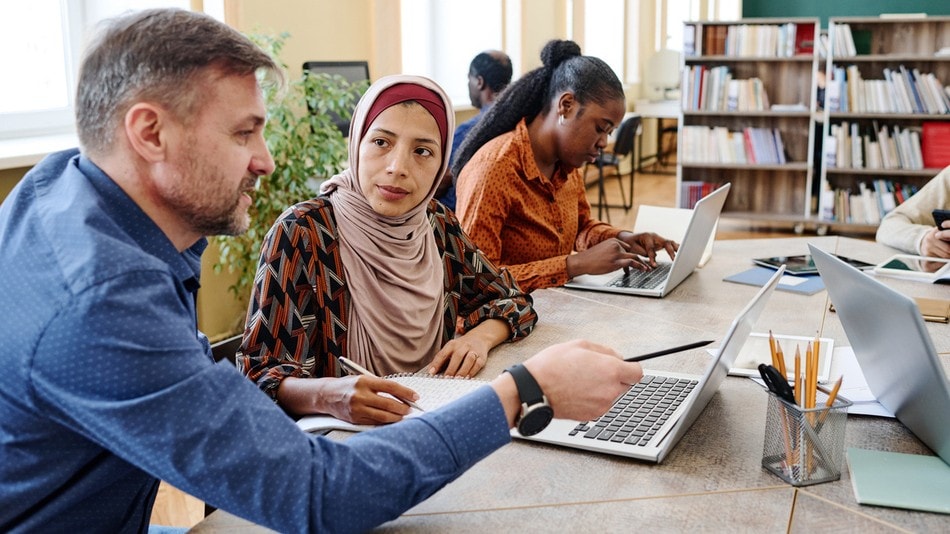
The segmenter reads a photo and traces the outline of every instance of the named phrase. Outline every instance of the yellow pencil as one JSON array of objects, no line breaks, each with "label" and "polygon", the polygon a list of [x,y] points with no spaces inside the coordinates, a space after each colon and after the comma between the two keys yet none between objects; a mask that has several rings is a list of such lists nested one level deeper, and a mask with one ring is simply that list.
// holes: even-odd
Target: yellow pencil
[{"label": "yellow pencil", "polygon": [[779,368],[776,349],[776,343],[775,339],[771,330],[769,330],[769,344],[770,354],[773,366],[777,369]]},{"label": "yellow pencil", "polygon": [[776,358],[778,363],[777,368],[783,377],[787,377],[787,370],[785,365],[784,354],[779,341],[776,339]]},{"label": "yellow pencil", "polygon": [[816,404],[818,379],[818,363],[817,353],[812,345],[809,364],[810,368],[811,380],[809,405],[808,408],[814,408]]},{"label": "yellow pencil", "polygon": [[816,430],[820,430],[821,427],[828,414],[833,406],[843,381],[843,376],[840,376],[828,394],[828,397],[825,404],[826,408],[822,413],[816,426]]},{"label": "yellow pencil", "polygon": [[801,395],[802,391],[801,368],[801,357],[799,348],[797,345],[794,360],[794,394],[796,403],[800,408],[802,404],[802,397]]}]

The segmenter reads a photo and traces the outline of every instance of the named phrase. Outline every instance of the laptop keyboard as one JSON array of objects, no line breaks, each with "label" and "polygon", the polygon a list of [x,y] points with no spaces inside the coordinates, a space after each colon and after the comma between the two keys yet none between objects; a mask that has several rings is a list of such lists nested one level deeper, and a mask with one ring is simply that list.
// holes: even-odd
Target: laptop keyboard
[{"label": "laptop keyboard", "polygon": [[672,265],[671,263],[659,263],[652,271],[642,271],[635,269],[630,269],[629,272],[622,274],[610,282],[607,286],[614,287],[627,288],[654,289],[663,283],[667,278]]},{"label": "laptop keyboard", "polygon": [[633,386],[618,400],[608,412],[595,421],[589,421],[578,425],[568,434],[572,436],[580,434],[585,438],[629,444],[635,446],[645,446],[695,387],[699,381],[690,379],[644,375],[643,379],[637,384]]}]

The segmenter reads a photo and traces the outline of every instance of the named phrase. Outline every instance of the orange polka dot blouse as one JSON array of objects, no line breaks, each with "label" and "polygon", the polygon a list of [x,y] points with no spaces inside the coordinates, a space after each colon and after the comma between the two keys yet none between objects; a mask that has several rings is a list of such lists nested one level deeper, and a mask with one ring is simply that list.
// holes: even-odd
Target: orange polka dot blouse
[{"label": "orange polka dot blouse", "polygon": [[568,281],[566,258],[575,250],[581,251],[619,234],[621,230],[592,218],[581,169],[566,170],[558,165],[551,180],[541,175],[532,151],[526,123],[523,118],[514,130],[499,136],[482,146],[465,166],[457,179],[457,213],[464,230],[490,260],[509,269],[523,291],[562,285]]}]

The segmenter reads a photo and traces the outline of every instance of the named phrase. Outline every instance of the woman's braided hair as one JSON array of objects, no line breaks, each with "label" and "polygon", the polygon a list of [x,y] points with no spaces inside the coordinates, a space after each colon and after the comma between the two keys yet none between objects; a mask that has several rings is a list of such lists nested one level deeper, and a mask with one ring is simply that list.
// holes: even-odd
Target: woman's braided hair
[{"label": "woman's braided hair", "polygon": [[496,99],[493,105],[471,130],[459,148],[451,167],[452,174],[457,177],[464,166],[482,146],[499,135],[513,130],[523,117],[530,122],[540,114],[547,114],[555,97],[566,91],[570,91],[581,106],[589,102],[605,104],[611,100],[624,97],[622,84],[610,67],[599,58],[581,55],[581,49],[575,42],[567,40],[552,40],[547,43],[541,52],[542,66],[529,72],[506,88]]}]

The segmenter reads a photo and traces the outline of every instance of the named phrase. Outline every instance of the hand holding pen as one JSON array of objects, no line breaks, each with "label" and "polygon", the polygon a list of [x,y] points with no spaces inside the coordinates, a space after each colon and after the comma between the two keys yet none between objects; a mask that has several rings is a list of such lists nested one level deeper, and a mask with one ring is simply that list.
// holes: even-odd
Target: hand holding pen
[{"label": "hand holding pen", "polygon": [[[349,359],[344,357],[339,357],[338,360],[343,368],[350,374],[380,378],[375,374]],[[390,392],[386,392],[388,393],[397,400],[419,411],[424,412],[425,410],[416,403],[403,396],[398,396]]]}]

